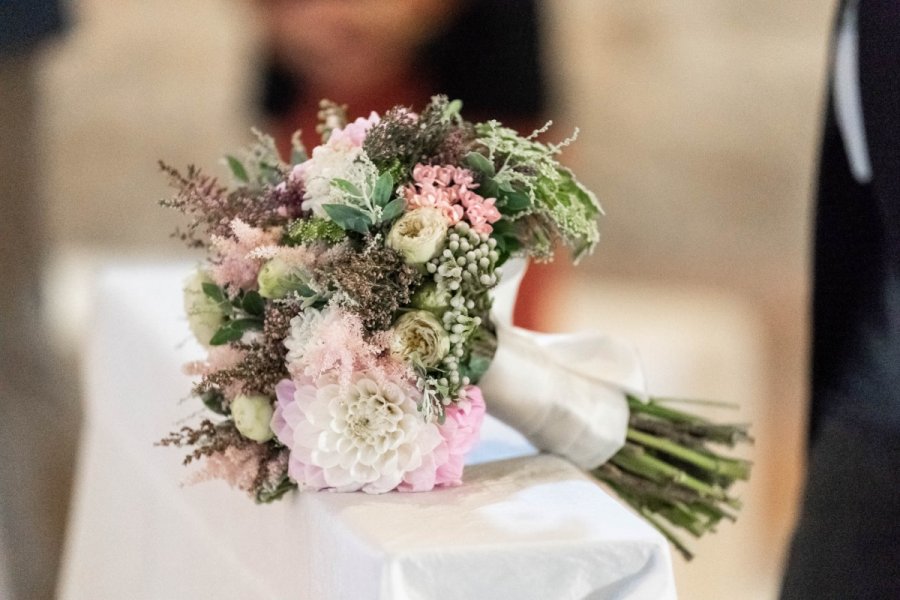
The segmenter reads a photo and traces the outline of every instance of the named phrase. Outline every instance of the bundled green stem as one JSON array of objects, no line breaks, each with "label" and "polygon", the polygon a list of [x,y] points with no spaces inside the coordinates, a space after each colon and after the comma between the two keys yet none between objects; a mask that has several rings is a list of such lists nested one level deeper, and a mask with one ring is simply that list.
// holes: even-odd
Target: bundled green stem
[{"label": "bundled green stem", "polygon": [[740,501],[727,492],[735,481],[749,479],[751,463],[745,460],[724,456],[711,449],[710,443],[733,447],[740,442],[752,442],[745,425],[715,424],[701,417],[677,410],[665,405],[661,399],[653,399],[645,403],[629,396],[630,418],[626,444],[610,461],[594,470],[593,474],[608,485],[664,535],[687,560],[694,556],[676,532],[679,528],[698,538],[713,530],[722,519],[735,520],[734,510],[740,509]]}]

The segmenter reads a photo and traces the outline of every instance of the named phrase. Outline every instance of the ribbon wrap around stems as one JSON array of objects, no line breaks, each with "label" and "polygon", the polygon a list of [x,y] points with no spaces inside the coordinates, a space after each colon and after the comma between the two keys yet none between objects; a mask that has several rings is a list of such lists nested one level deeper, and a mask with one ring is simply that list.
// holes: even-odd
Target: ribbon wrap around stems
[{"label": "ribbon wrap around stems", "polygon": [[488,411],[497,418],[518,430],[538,448],[564,457],[583,469],[590,470],[603,464],[621,449],[625,442],[629,416],[626,394],[646,399],[643,373],[636,349],[612,337],[592,333],[542,334],[511,325],[513,308],[526,265],[524,260],[511,260],[504,265],[502,280],[495,290],[492,317],[497,332],[497,351],[489,369],[479,383],[486,398]]}]

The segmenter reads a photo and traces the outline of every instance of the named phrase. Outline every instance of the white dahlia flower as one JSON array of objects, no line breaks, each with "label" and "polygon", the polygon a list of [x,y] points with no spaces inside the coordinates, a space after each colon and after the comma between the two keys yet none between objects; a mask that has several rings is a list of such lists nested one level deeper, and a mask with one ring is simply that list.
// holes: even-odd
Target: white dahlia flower
[{"label": "white dahlia flower", "polygon": [[446,461],[446,446],[437,426],[424,421],[417,409],[416,398],[420,395],[414,387],[405,382],[379,382],[367,372],[353,373],[349,386],[341,386],[335,374],[331,373],[317,378],[293,382],[285,380],[278,387],[278,401],[272,426],[280,441],[290,449],[289,473],[302,487],[317,489],[332,488],[341,492],[361,490],[370,493],[385,493],[404,484],[414,486],[423,476],[430,481],[429,490],[434,484],[434,473],[437,465]]}]

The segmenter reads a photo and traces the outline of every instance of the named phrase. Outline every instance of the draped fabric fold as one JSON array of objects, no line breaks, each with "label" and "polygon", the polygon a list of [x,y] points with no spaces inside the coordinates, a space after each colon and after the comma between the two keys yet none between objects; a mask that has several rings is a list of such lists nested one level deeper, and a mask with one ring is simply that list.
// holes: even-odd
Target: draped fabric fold
[{"label": "draped fabric fold", "polygon": [[565,457],[581,468],[590,470],[604,463],[622,447],[625,441],[629,415],[626,394],[645,399],[644,379],[638,355],[634,348],[612,337],[591,333],[557,334],[541,334],[512,325],[512,311],[520,282],[525,272],[525,261],[510,261],[504,267],[503,279],[496,289],[492,317],[497,333],[498,349],[490,368],[479,383],[486,397],[488,409],[492,415],[518,430],[538,448]]}]

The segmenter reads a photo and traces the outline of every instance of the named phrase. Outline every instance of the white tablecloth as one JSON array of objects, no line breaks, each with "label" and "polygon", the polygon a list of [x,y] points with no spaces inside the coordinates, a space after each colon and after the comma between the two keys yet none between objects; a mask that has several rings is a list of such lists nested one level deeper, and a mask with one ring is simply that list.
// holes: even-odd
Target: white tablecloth
[{"label": "white tablecloth", "polygon": [[199,421],[196,400],[185,401],[191,382],[179,373],[181,362],[202,356],[199,348],[191,341],[181,309],[180,288],[189,268],[127,264],[106,269],[97,288],[93,326],[86,347],[85,426],[60,591],[62,599],[128,598],[132,599],[235,598],[335,600],[518,599],[666,599],[675,597],[668,545],[662,537],[567,462],[552,456],[538,455],[514,432],[490,418],[485,426],[482,444],[473,451],[463,487],[426,493],[373,496],[361,494],[293,493],[271,505],[259,506],[219,481],[182,487],[181,452],[152,446],[180,420]]}]

